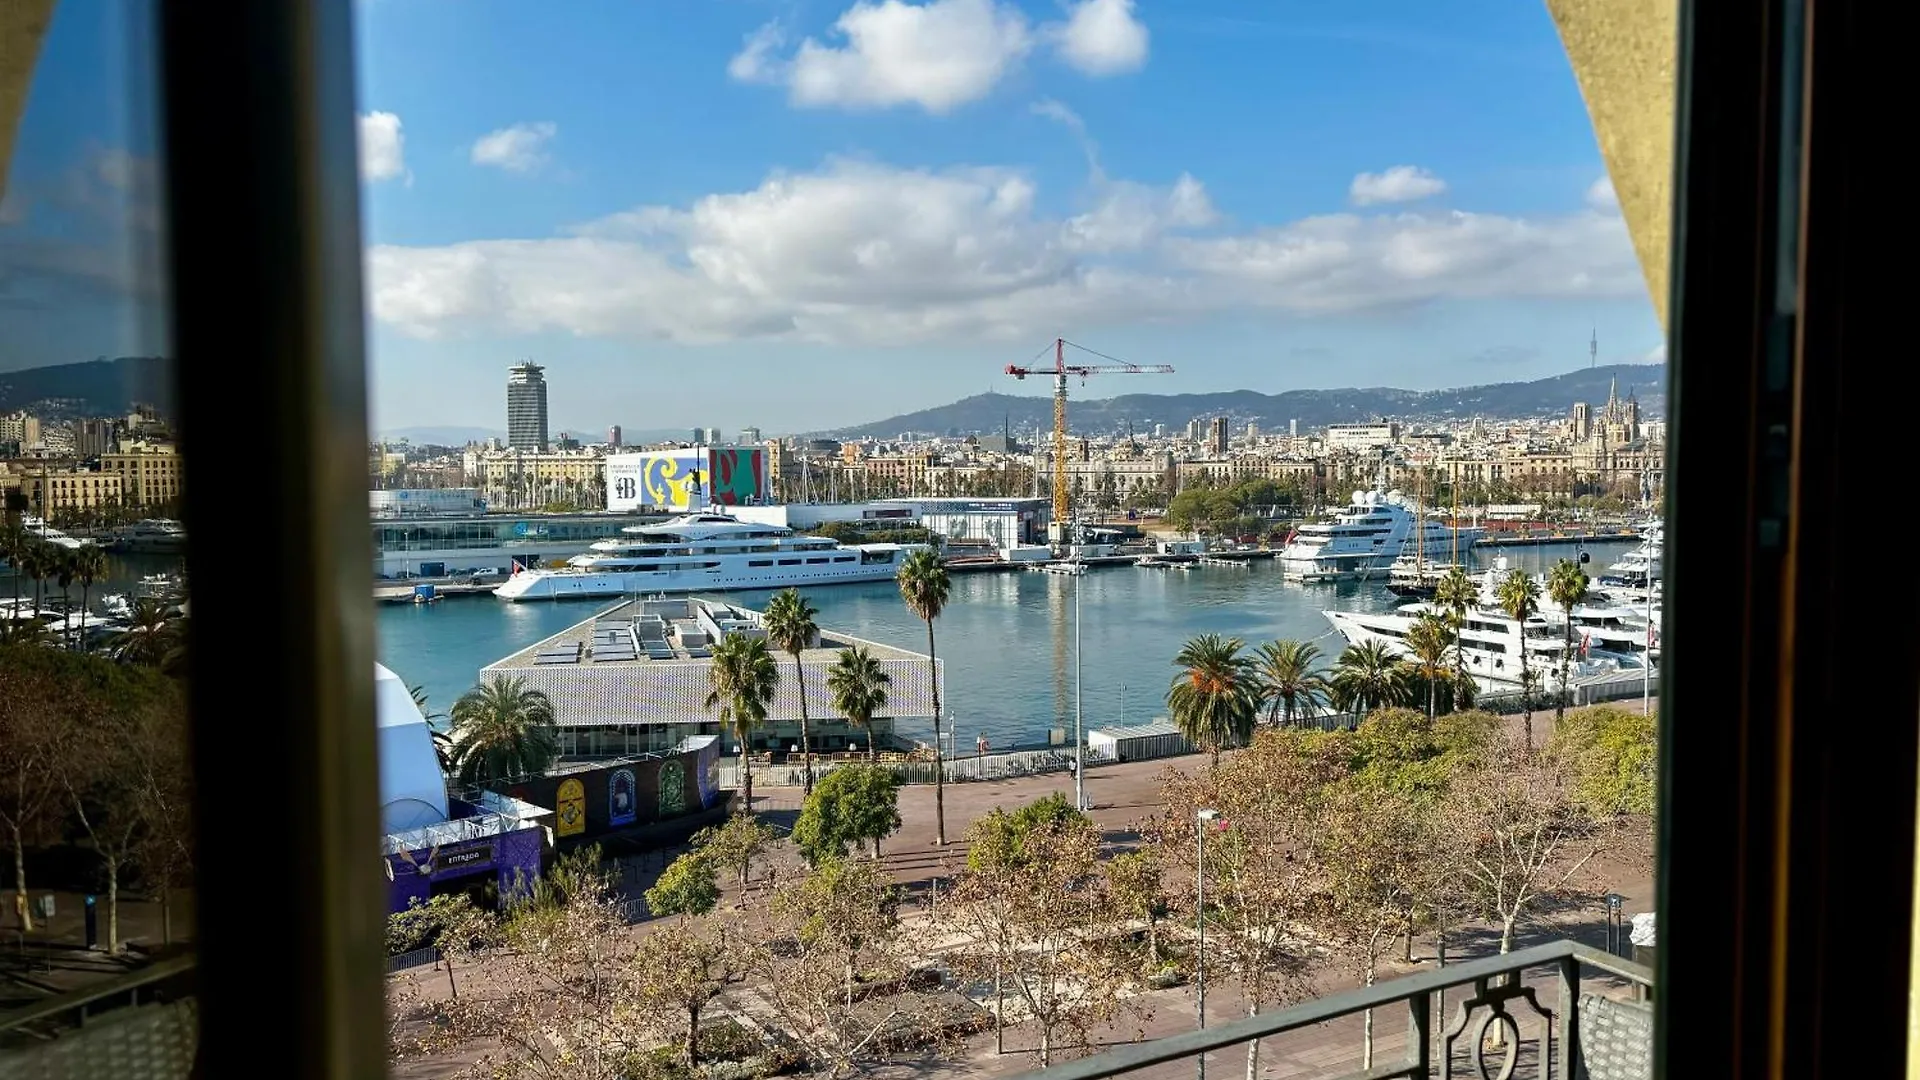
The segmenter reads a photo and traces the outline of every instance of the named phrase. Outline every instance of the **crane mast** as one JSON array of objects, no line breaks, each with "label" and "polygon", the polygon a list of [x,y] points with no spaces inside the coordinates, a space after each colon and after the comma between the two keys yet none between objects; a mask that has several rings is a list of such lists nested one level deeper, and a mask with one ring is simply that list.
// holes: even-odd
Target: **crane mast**
[{"label": "crane mast", "polygon": [[1067,364],[1064,349],[1071,346],[1084,352],[1110,360],[1115,359],[1060,338],[1051,344],[1055,360],[1051,369],[1017,365],[1007,365],[1005,374],[1024,380],[1029,375],[1050,374],[1053,378],[1054,397],[1052,447],[1053,453],[1052,515],[1055,522],[1063,526],[1072,519],[1067,462],[1067,381],[1069,375],[1086,376],[1103,373],[1171,373],[1175,370],[1170,365],[1140,365],[1119,361],[1108,364]]}]

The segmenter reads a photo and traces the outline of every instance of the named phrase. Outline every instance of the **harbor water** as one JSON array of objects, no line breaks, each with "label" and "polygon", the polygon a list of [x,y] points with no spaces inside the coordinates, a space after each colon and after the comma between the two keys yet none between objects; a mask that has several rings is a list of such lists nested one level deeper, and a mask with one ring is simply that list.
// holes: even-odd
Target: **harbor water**
[{"label": "harbor water", "polygon": [[[1164,695],[1175,672],[1170,660],[1187,639],[1207,632],[1238,637],[1253,645],[1276,638],[1315,639],[1331,662],[1345,644],[1319,613],[1328,608],[1368,612],[1389,610],[1402,600],[1386,590],[1384,581],[1307,586],[1283,581],[1277,562],[1261,559],[1245,567],[1202,566],[1186,571],[1113,566],[1075,577],[1025,572],[956,573],[948,606],[935,625],[937,652],[945,664],[944,708],[956,746],[969,751],[983,735],[995,749],[1047,743],[1052,731],[1071,732],[1074,714],[1075,657],[1074,592],[1079,589],[1079,670],[1084,721],[1087,728],[1147,722],[1164,714]],[[433,605],[380,604],[377,619],[379,657],[408,684],[425,687],[432,711],[443,711],[475,682],[480,668],[588,617],[608,601],[503,602],[489,596],[447,598]],[[892,582],[819,588],[806,593],[823,628],[923,653],[927,644],[925,624],[907,612]],[[1535,573],[1579,550],[1572,544],[1475,550],[1473,563],[1486,567],[1497,557]],[[1634,544],[1624,541],[1586,544],[1592,577]],[[924,721],[901,720],[896,729],[909,738],[929,739],[932,728]],[[724,597],[747,608],[763,608],[770,592],[741,592]]]}]

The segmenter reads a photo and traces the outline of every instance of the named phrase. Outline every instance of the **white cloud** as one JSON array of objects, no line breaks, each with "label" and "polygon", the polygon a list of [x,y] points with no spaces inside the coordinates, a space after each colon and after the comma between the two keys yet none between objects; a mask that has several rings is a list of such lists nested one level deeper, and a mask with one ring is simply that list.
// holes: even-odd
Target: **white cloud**
[{"label": "white cloud", "polygon": [[1609,176],[1603,175],[1592,183],[1585,195],[1585,203],[1593,209],[1605,212],[1613,212],[1618,210],[1619,204],[1615,189]]},{"label": "white cloud", "polygon": [[375,111],[359,116],[358,133],[361,177],[366,181],[378,181],[391,179],[407,175],[404,163],[404,138],[402,121],[395,113]]},{"label": "white cloud", "polygon": [[1416,201],[1442,193],[1447,189],[1445,182],[1424,168],[1407,165],[1390,167],[1382,173],[1361,173],[1356,175],[1350,185],[1349,194],[1350,201],[1357,206]]},{"label": "white cloud", "polygon": [[1143,67],[1148,57],[1149,35],[1146,27],[1134,16],[1135,0],[1083,0],[1072,5],[1068,19],[1049,33],[1063,61],[1084,74],[1097,77],[1135,71]]},{"label": "white cloud", "polygon": [[1642,358],[1641,362],[1650,364],[1666,362],[1668,353],[1667,343],[1662,342],[1647,352]]},{"label": "white cloud", "polygon": [[1022,63],[1040,41],[1049,44],[1070,67],[1094,77],[1139,70],[1148,57],[1148,32],[1134,15],[1134,0],[1077,0],[1069,5],[1066,20],[1034,27],[1020,8],[1005,0],[858,0],[837,17],[824,41],[809,35],[788,55],[782,55],[789,38],[778,23],[768,23],[747,37],[728,65],[728,75],[737,81],[786,86],[791,102],[798,107],[881,108],[912,105],[939,115],[985,97]]},{"label": "white cloud", "polygon": [[494,131],[478,139],[471,148],[470,159],[473,164],[500,168],[508,171],[525,173],[536,170],[549,159],[545,149],[557,134],[557,125],[543,121],[518,123]]},{"label": "white cloud", "polygon": [[440,247],[375,246],[369,253],[370,293],[377,320],[418,337],[556,332],[595,337],[700,343],[776,339],[852,345],[1046,336],[1062,325],[1126,322],[1218,312],[1313,314],[1399,307],[1460,298],[1633,296],[1644,288],[1620,217],[1590,212],[1538,220],[1474,214],[1333,215],[1225,234],[1201,183],[1185,174],[1166,188],[1124,181],[1096,182],[1083,212],[1058,217],[1041,211],[1034,182],[1017,170],[980,167],[937,171],[834,160],[811,172],[774,174],[753,190],[707,196],[685,206],[647,205],[546,238],[481,240]]},{"label": "white cloud", "polygon": [[873,3],[863,0],[842,12],[832,28],[845,44],[826,44],[809,36],[789,60],[774,56],[784,37],[772,24],[755,33],[729,64],[729,74],[740,80],[786,84],[793,104],[805,107],[887,107],[911,104],[939,114],[985,96],[1031,50],[1034,38],[1024,15],[1017,8],[990,0],[931,0],[923,5],[890,0]]}]

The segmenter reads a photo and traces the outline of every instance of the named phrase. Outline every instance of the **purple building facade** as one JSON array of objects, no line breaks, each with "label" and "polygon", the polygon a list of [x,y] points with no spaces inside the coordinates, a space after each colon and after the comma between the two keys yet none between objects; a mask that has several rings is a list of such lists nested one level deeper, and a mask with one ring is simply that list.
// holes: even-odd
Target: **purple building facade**
[{"label": "purple building facade", "polygon": [[405,911],[416,902],[424,904],[436,895],[491,889],[494,895],[504,900],[529,887],[539,877],[550,840],[545,820],[552,813],[518,800],[488,792],[471,801],[449,799],[452,815],[445,821],[385,837],[384,858],[389,881],[389,912]]}]

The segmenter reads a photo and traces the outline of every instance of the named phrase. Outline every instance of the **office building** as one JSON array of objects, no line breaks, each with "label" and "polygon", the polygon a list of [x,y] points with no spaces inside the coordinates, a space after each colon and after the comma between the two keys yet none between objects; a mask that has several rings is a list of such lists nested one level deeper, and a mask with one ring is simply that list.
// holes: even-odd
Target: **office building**
[{"label": "office building", "polygon": [[511,368],[507,392],[508,424],[508,444],[511,448],[527,452],[544,452],[548,447],[548,404],[544,368],[529,361]]},{"label": "office building", "polygon": [[616,424],[609,427],[608,432],[608,444],[611,449],[619,449],[622,445],[622,430],[620,426]]},{"label": "office building", "polygon": [[1229,445],[1228,422],[1227,417],[1215,417],[1210,422],[1208,432],[1208,450],[1215,455],[1226,455]]}]

